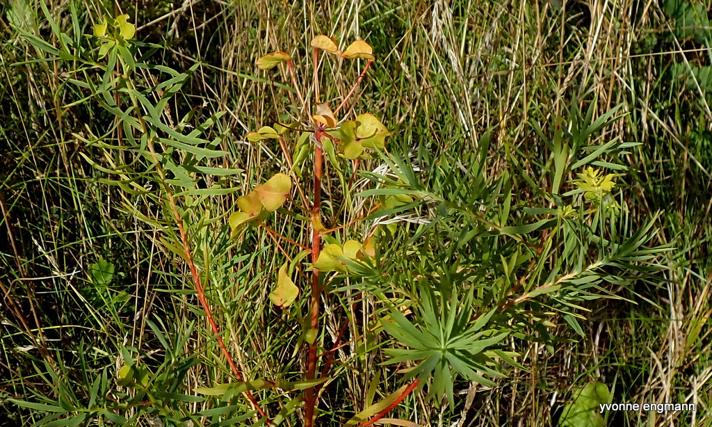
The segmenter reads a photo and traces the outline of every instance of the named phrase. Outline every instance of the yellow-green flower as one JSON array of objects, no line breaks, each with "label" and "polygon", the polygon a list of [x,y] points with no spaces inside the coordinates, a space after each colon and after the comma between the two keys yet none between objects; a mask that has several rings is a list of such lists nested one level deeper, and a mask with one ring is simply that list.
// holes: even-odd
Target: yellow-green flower
[{"label": "yellow-green flower", "polygon": [[132,23],[128,22],[129,17],[126,13],[113,18],[109,17],[105,17],[98,23],[93,26],[93,35],[98,38],[102,39],[102,43],[99,50],[99,58],[103,57],[115,46],[125,42],[134,38],[136,32],[136,28]]},{"label": "yellow-green flower", "polygon": [[610,194],[615,187],[615,175],[613,174],[602,175],[600,170],[588,166],[582,173],[578,174],[578,178],[575,182],[578,189],[583,192],[586,199],[598,204],[601,202],[606,195]]}]

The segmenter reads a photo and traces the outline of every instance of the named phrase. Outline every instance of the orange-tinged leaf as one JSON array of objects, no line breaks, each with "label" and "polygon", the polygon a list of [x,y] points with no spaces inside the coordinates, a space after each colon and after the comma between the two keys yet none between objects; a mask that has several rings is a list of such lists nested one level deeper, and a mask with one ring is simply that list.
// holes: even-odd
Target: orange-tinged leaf
[{"label": "orange-tinged leaf", "polygon": [[272,187],[276,191],[285,193],[289,193],[291,189],[291,181],[287,174],[281,173],[277,173],[264,184]]},{"label": "orange-tinged leaf", "polygon": [[315,48],[320,49],[332,54],[338,54],[339,51],[337,43],[334,39],[324,35],[317,35],[311,42],[311,46]]},{"label": "orange-tinged leaf", "polygon": [[324,117],[324,116],[316,114],[315,114],[311,116],[313,117],[312,118],[315,123],[319,123],[325,125],[323,126],[328,127],[328,123],[327,118]]},{"label": "orange-tinged leaf", "polygon": [[312,213],[311,216],[312,225],[317,232],[322,232],[326,230],[326,228],[323,224],[321,220],[320,216],[318,212],[314,213]]},{"label": "orange-tinged leaf", "polygon": [[350,44],[343,52],[342,55],[345,58],[349,59],[360,58],[372,60],[374,59],[372,47],[367,43],[363,40],[359,39]]},{"label": "orange-tinged leaf", "polygon": [[281,266],[278,272],[277,287],[269,294],[269,298],[272,303],[280,307],[287,307],[295,301],[299,293],[299,289],[290,278],[287,270],[288,268],[287,262]]},{"label": "orange-tinged leaf", "polygon": [[317,106],[316,112],[313,116],[314,120],[323,124],[327,127],[331,128],[336,127],[337,121],[335,116],[330,108],[327,103],[322,103]]},{"label": "orange-tinged leaf", "polygon": [[375,236],[372,235],[365,240],[363,246],[362,251],[367,257],[371,257],[372,258],[376,256],[376,247]]},{"label": "orange-tinged leaf", "polygon": [[276,210],[284,204],[291,189],[291,179],[285,174],[281,173],[277,173],[265,183],[256,187],[255,190],[263,207],[268,211],[272,212]]},{"label": "orange-tinged leaf", "polygon": [[257,132],[252,131],[254,132],[249,132],[246,136],[247,140],[250,142],[258,142],[262,140],[263,139],[261,135]]},{"label": "orange-tinged leaf", "polygon": [[291,58],[287,52],[281,51],[276,51],[269,54],[265,55],[261,57],[256,61],[256,65],[263,70],[267,70],[271,69],[275,67],[281,63],[290,60]]}]

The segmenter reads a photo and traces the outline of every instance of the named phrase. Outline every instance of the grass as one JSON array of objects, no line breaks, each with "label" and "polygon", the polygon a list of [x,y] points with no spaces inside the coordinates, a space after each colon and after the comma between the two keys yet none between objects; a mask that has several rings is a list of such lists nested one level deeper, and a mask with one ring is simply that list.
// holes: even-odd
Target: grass
[{"label": "grass", "polygon": [[[276,144],[249,145],[246,132],[297,115],[287,74],[258,72],[254,60],[275,49],[289,50],[303,75],[309,75],[307,46],[314,35],[329,34],[345,42],[361,36],[373,46],[376,60],[348,109],[375,112],[392,132],[387,157],[368,160],[349,194],[332,174],[324,183],[323,219],[328,228],[362,217],[371,205],[357,193],[383,187],[415,189],[428,197],[337,232],[338,239],[359,238],[380,222],[393,224],[380,245],[382,263],[362,279],[334,280],[330,296],[323,301],[319,343],[327,350],[340,341],[330,379],[319,395],[319,425],[340,425],[367,406],[408,383],[401,370],[414,364],[383,365],[391,356],[385,349],[408,347],[381,328],[394,304],[418,325],[426,289],[473,291],[469,306],[479,315],[497,306],[496,324],[511,331],[501,348],[518,353],[518,366],[503,364],[494,386],[453,378],[454,405],[432,396],[433,383],[425,381],[386,416],[396,425],[560,425],[563,411],[583,385],[597,380],[609,386],[615,402],[694,402],[697,412],[609,412],[607,425],[708,426],[712,421],[711,255],[712,133],[709,22],[698,12],[712,9],[710,2],[579,2],[388,2],[188,2],[178,5],[158,0],[149,4],[51,1],[44,12],[37,0],[14,0],[0,6],[0,100],[0,290],[3,294],[0,351],[0,423],[7,425],[86,425],[120,423],[119,414],[137,425],[239,425],[257,422],[241,395],[210,397],[198,391],[231,381],[230,370],[201,309],[165,190],[147,159],[138,155],[116,115],[102,107],[102,74],[91,29],[104,15],[128,14],[137,27],[136,57],[150,66],[132,73],[137,92],[147,93],[169,77],[157,64],[190,74],[160,115],[169,126],[185,135],[212,116],[224,114],[202,135],[227,153],[205,164],[230,170],[227,176],[191,173],[190,188],[172,185],[214,316],[244,378],[289,381],[303,380],[306,290],[291,310],[277,310],[267,299],[283,257],[264,228],[231,239],[227,222],[238,197],[286,167]],[[616,216],[588,214],[576,182],[585,165],[617,174],[613,197],[622,209]],[[255,390],[254,394],[273,417],[283,411],[286,425],[304,424],[295,389]],[[339,100],[348,90],[359,65],[322,63],[322,99]],[[276,232],[302,243],[311,231],[280,212],[268,223]],[[134,363],[136,382],[149,371],[151,393],[117,384],[118,371]],[[530,231],[520,227],[549,219],[567,204],[578,206],[579,218],[547,224]],[[60,46],[59,30],[69,35],[73,59],[60,59],[49,46]],[[91,270],[102,258],[115,268],[105,281]],[[181,190],[214,188],[219,183],[222,193],[180,195]],[[611,141],[601,157],[572,166]],[[583,290],[588,277],[601,288]],[[400,182],[382,183],[382,172]],[[633,240],[632,253],[620,253]],[[560,285],[553,293],[533,294]],[[398,158],[404,167],[387,166]]]}]

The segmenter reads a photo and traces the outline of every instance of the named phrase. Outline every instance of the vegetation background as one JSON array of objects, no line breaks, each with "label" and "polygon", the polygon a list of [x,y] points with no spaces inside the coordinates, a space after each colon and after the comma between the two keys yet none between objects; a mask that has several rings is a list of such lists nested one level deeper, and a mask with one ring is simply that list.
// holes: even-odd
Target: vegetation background
[{"label": "vegetation background", "polygon": [[[227,154],[207,164],[237,171],[234,175],[213,177],[190,173],[195,189],[221,189],[186,196],[182,209],[199,265],[210,274],[207,294],[246,378],[293,378],[302,363],[300,325],[293,313],[270,306],[268,296],[281,261],[269,248],[272,242],[264,229],[234,243],[226,223],[238,196],[277,171],[275,146],[247,144],[245,133],[285,118],[290,111],[286,75],[258,71],[254,60],[272,50],[287,50],[307,62],[306,50],[314,35],[328,34],[345,41],[361,37],[373,46],[376,61],[361,85],[355,108],[376,113],[393,133],[387,150],[405,163],[422,189],[473,208],[467,216],[424,204],[389,213],[380,221],[398,224],[381,246],[386,281],[348,286],[324,310],[326,347],[339,329],[340,309],[349,312],[349,344],[339,350],[333,379],[321,396],[319,425],[337,425],[406,382],[383,350],[398,345],[372,323],[388,312],[377,291],[417,309],[422,277],[478,288],[476,309],[524,303],[501,320],[513,330],[504,347],[518,353],[518,366],[507,368],[492,386],[454,379],[454,405],[427,398],[428,388],[418,389],[387,415],[392,425],[525,426],[565,425],[561,415],[586,383],[605,383],[615,402],[694,402],[697,412],[643,412],[608,414],[605,423],[617,426],[712,426],[712,333],[710,327],[712,280],[712,30],[709,1],[656,0],[524,1],[185,1],[11,0],[0,3],[0,293],[0,424],[7,425],[237,425],[254,422],[244,399],[203,396],[195,390],[229,381],[229,373],[200,308],[180,253],[177,232],[145,160],[121,145],[120,114],[100,108],[102,78],[92,26],[104,17],[126,13],[136,26],[135,57],[153,65],[134,72],[142,88],[153,89],[172,74],[159,66],[186,73],[163,117],[175,131],[190,132],[211,117],[216,123],[205,131]],[[613,198],[621,210],[598,228],[583,207],[579,223],[587,227],[564,237],[549,221],[537,228],[525,226],[576,201],[557,189],[575,190],[584,164],[615,174]],[[571,270],[576,279],[538,305],[509,296],[525,295],[515,284],[546,279],[551,270],[556,278]],[[141,359],[154,390],[149,403],[125,405],[137,392],[115,380],[123,365]],[[287,425],[301,425],[297,412],[289,412],[290,393],[257,392],[272,413],[284,412]],[[346,93],[351,81],[334,68],[327,68],[326,97]],[[595,248],[617,241],[636,247],[621,258],[597,255]],[[272,227],[298,240],[303,233],[277,217]],[[555,304],[565,291],[577,301],[569,314]],[[571,246],[585,263],[568,269]],[[330,214],[348,221],[363,207]],[[581,286],[596,282],[598,298],[581,292]],[[576,426],[603,425],[593,418],[568,422]],[[365,170],[387,166],[376,156]],[[497,236],[483,221],[501,226]]]}]

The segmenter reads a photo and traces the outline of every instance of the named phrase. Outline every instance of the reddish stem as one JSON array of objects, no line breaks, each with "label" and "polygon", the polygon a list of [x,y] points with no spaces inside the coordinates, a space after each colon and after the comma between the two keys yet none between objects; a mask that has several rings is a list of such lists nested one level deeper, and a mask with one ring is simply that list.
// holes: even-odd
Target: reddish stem
[{"label": "reddish stem", "polygon": [[366,427],[372,425],[384,417],[392,410],[396,407],[418,386],[420,380],[415,379],[389,406],[375,415],[369,420],[364,421],[359,424],[360,427]]},{"label": "reddish stem", "polygon": [[[333,364],[336,351],[342,347],[342,338],[348,326],[348,319],[342,325],[334,342],[332,347],[324,356],[325,361],[321,371],[321,376],[325,378],[328,374]],[[322,384],[317,387],[321,388]]]},{"label": "reddish stem", "polygon": [[299,85],[297,83],[295,71],[293,62],[291,59],[287,61],[287,66],[294,89],[295,89],[300,102],[302,104],[302,108],[306,107],[305,106],[304,100],[299,89]]},{"label": "reddish stem", "polygon": [[352,87],[347,95],[336,109],[334,112],[335,117],[341,109],[342,109],[353,94],[364,77],[366,73],[371,66],[373,62],[372,60],[369,60]]},{"label": "reddish stem", "polygon": [[[213,317],[212,312],[203,287],[201,279],[192,257],[192,253],[187,234],[184,227],[183,222],[172,194],[168,193],[169,200],[178,228],[186,258],[196,290],[197,296],[221,350],[227,361],[234,375],[238,381],[242,381],[243,377],[235,362],[225,344],[218,326]],[[247,391],[245,395],[252,405],[255,410],[265,419],[266,424],[270,424],[269,418],[265,411],[261,408],[251,392]]]},{"label": "reddish stem", "polygon": [[[313,203],[311,210],[312,228],[312,250],[311,257],[312,263],[316,263],[319,256],[321,243],[320,232],[320,217],[321,183],[323,163],[323,153],[321,143],[321,139],[323,135],[323,130],[320,126],[315,133],[316,145],[315,143]],[[319,326],[320,298],[319,270],[313,268],[312,277],[310,307],[310,328],[317,331]],[[316,403],[316,389],[313,387],[305,390],[305,423],[307,427],[313,427]],[[309,346],[307,357],[307,366],[306,379],[311,380],[315,379],[317,360],[317,337]]]}]

